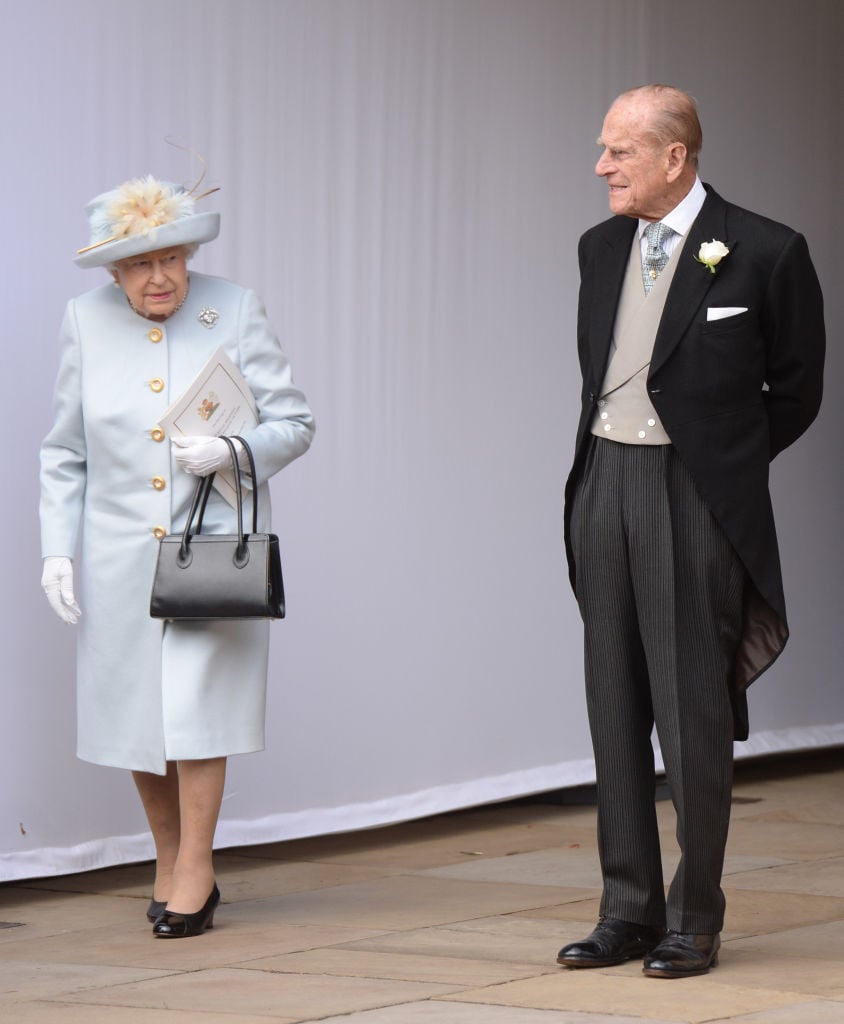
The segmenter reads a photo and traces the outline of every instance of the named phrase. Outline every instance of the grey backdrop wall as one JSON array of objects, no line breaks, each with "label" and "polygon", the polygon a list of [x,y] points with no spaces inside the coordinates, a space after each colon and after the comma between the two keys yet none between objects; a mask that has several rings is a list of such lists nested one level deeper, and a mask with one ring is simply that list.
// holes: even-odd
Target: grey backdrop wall
[{"label": "grey backdrop wall", "polygon": [[606,213],[605,190],[592,173],[603,112],[622,89],[656,79],[678,84],[698,96],[705,133],[703,176],[731,199],[805,231],[828,297],[829,396],[817,427],[774,466],[774,485],[793,638],[781,660],[751,692],[752,737],[738,755],[844,741],[840,563],[841,301],[840,214],[842,5],[833,0],[379,0],[165,0],[125,6],[102,0],[33,0],[25,6],[5,2],[0,74],[5,116],[2,186],[6,259],[2,276],[6,431],[3,606],[4,696],[0,733],[0,879],[60,873],[152,855],[128,774],[84,764],[74,758],[74,635],[48,609],[38,586],[37,452],[48,425],[60,319],[65,299],[102,282],[101,272],[76,270],[70,258],[87,237],[82,208],[90,195],[143,172],[189,182],[198,171],[188,155],[163,141],[173,135],[202,152],[220,192],[204,202],[223,213],[222,237],[198,255],[196,267],[253,286],[262,294],[319,420],[315,446],[274,483],[276,525],[283,539],[290,618],[273,627],[267,752],[232,761],[218,843],[256,842],[367,825],[592,780],[593,772],[582,694],[580,625],[566,581],[561,539],[561,495],[572,444],[578,387],[574,342],[577,236]]}]

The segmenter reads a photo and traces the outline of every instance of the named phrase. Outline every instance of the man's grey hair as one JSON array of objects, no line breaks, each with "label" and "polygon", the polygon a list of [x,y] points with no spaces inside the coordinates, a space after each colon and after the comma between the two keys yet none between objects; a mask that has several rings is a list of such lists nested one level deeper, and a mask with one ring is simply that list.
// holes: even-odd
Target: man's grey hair
[{"label": "man's grey hair", "polygon": [[668,145],[674,142],[680,142],[685,146],[689,165],[697,170],[702,144],[702,131],[694,98],[680,89],[664,84],[651,84],[632,89],[620,95],[618,99],[639,97],[648,98],[653,101],[653,116],[649,127],[650,133],[660,145]]}]

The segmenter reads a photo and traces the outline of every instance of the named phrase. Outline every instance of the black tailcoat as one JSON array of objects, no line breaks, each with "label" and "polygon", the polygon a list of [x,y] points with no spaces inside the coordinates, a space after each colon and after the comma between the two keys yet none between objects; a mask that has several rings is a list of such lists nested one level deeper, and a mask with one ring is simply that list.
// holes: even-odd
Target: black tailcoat
[{"label": "black tailcoat", "polygon": [[[750,582],[744,615],[743,636],[735,666],[736,739],[747,737],[746,687],[774,661],[786,643],[788,631],[776,534],[768,486],[769,461],[804,432],[817,414],[821,398],[825,339],[822,294],[804,237],[790,228],[732,205],[707,186],[707,197],[684,242],[656,338],[646,386],[677,453],[691,471],[699,492],[745,565]],[[579,245],[581,284],[578,311],[578,350],[583,379],[582,404],[573,467],[566,486],[566,542],[572,586],[578,589],[569,533],[571,498],[582,471],[597,400],[609,358],[614,320],[637,223],[636,219],[617,215],[584,233]],[[723,241],[730,251],[713,273],[694,259],[702,242]],[[708,307],[746,307],[747,311],[724,319],[707,321]]]}]

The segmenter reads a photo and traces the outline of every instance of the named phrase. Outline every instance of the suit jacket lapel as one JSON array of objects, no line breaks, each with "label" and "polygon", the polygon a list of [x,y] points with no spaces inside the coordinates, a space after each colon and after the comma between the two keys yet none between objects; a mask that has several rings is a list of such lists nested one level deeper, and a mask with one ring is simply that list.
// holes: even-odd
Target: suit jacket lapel
[{"label": "suit jacket lapel", "polygon": [[633,218],[619,217],[605,225],[607,229],[601,240],[609,247],[601,256],[602,261],[601,270],[596,279],[590,317],[590,336],[592,348],[592,366],[595,376],[591,385],[596,394],[602,382],[608,360],[617,308],[630,254],[630,250],[637,223]]},{"label": "suit jacket lapel", "polygon": [[[708,269],[694,259],[702,243],[716,239],[723,241],[729,248],[731,244],[726,237],[726,203],[707,185],[707,197],[683,244],[679,262],[667,298],[655,341],[650,372],[650,376],[666,361],[689,327],[715,277]],[[715,273],[730,272],[728,259]]]}]

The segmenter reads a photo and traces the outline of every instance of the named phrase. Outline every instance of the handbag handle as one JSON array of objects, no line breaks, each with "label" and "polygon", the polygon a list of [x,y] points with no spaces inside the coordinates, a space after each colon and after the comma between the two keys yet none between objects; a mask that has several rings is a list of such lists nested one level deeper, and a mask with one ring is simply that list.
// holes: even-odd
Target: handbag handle
[{"label": "handbag handle", "polygon": [[[232,439],[240,442],[244,449],[249,463],[251,477],[253,482],[252,495],[253,512],[252,517],[252,533],[258,533],[257,525],[258,521],[256,469],[253,454],[251,448],[244,438],[238,435],[233,435]],[[210,490],[210,485],[205,491],[199,511],[196,533],[200,533],[205,507]],[[240,471],[239,463],[233,453],[233,470],[235,477],[239,477]],[[225,435],[222,439],[228,443],[229,439]],[[215,474],[211,473],[210,478],[212,481]]]},{"label": "handbag handle", "polygon": [[250,475],[253,483],[252,490],[253,519],[252,524],[252,533],[258,533],[258,512],[257,508],[258,494],[258,486],[256,478],[256,469],[253,454],[249,445],[240,435],[233,435],[233,440],[238,440],[244,448],[248,461],[250,469]]},{"label": "handbag handle", "polygon": [[[211,473],[197,481],[183,533],[178,556],[179,566],[186,567],[193,560],[190,550],[191,530],[194,518],[198,514],[195,534],[201,534],[202,522],[208,498],[212,489],[215,473]],[[249,562],[249,550],[244,538],[243,525],[243,504],[241,478],[241,472],[233,439],[226,436],[221,437],[229,449],[232,465],[236,496],[238,541],[233,561],[239,569]],[[243,446],[248,458],[253,484],[253,533],[257,533],[257,488],[254,458],[250,446],[241,436],[234,436]]]}]

